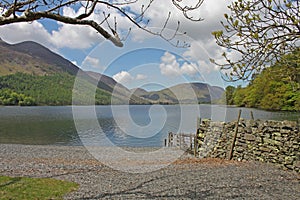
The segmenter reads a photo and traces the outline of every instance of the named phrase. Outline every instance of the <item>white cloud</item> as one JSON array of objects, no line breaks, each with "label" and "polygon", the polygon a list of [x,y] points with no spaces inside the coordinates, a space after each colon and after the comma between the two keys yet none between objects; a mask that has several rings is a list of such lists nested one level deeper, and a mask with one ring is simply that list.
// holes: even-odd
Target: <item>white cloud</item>
[{"label": "white cloud", "polygon": [[94,67],[99,65],[100,64],[100,60],[99,59],[88,56],[87,56],[85,60],[86,62],[90,64],[90,65]]},{"label": "white cloud", "polygon": [[83,68],[91,68],[98,69],[102,69],[104,68],[101,64],[99,59],[98,58],[90,57],[92,56],[87,56],[83,62],[82,65]]},{"label": "white cloud", "polygon": [[[51,41],[56,47],[61,48],[66,47],[74,49],[86,49],[92,47],[92,46],[105,40],[102,35],[92,28],[88,26],[75,25],[60,23],[58,23],[59,27],[58,30],[51,31]],[[107,19],[110,24],[114,24],[114,20],[116,16],[117,22],[117,27],[120,32],[125,32],[122,30],[127,30],[132,24],[126,17],[122,15],[116,10],[108,7],[103,4],[98,4],[94,13],[91,14],[88,19],[93,20],[99,22],[103,21],[103,12],[110,13],[110,18]],[[76,12],[72,7],[65,7],[63,10],[63,15],[66,16],[73,17],[78,16],[84,12],[85,8],[83,7],[79,8]],[[101,26],[109,32],[109,28],[105,22]]]},{"label": "white cloud", "polygon": [[32,23],[25,23],[27,22],[21,23],[17,23],[1,26],[0,31],[0,35],[3,40],[10,43],[17,43],[25,41],[34,41],[46,46],[49,48],[53,49],[54,48],[50,40],[51,35],[49,34],[42,24],[37,21],[33,21]]},{"label": "white cloud", "polygon": [[209,61],[199,60],[197,63],[199,67],[198,68],[201,73],[201,74],[205,75],[206,74],[210,74],[212,72],[217,71],[219,70],[218,66],[217,66]]},{"label": "white cloud", "polygon": [[101,36],[93,29],[87,26],[82,26],[65,24],[59,23],[60,27],[57,31],[52,31],[51,34],[51,41],[56,47],[61,48],[67,47],[73,49],[86,49],[91,47],[97,40],[101,41]]},{"label": "white cloud", "polygon": [[224,50],[224,49],[221,48],[216,46],[216,44],[214,40],[210,40],[210,41],[204,44],[200,41],[196,41],[192,42],[190,47],[183,53],[183,57],[191,61],[191,62],[195,62],[198,64],[198,68],[201,73],[209,73],[220,70],[219,66],[216,65],[210,62],[210,58],[212,58],[216,60],[216,61],[220,61],[223,59],[221,55]]},{"label": "white cloud", "polygon": [[134,78],[130,73],[125,71],[122,71],[118,73],[114,75],[113,74],[113,79],[119,83],[124,84],[129,83],[134,80]]},{"label": "white cloud", "polygon": [[[86,49],[91,47],[95,44],[100,42],[105,39],[94,29],[88,26],[65,24],[57,21],[58,30],[53,30],[48,32],[44,26],[38,21],[34,21],[30,23],[17,23],[1,26],[0,35],[2,38],[4,40],[11,43],[16,43],[24,41],[35,41],[46,46],[51,49],[63,48],[67,47],[73,49]],[[84,8],[80,8],[77,12],[71,7],[64,7],[62,11],[63,15],[72,17],[77,16],[82,13]],[[92,14],[90,19],[95,19],[100,18],[96,14]]]},{"label": "white cloud", "polygon": [[122,84],[128,84],[134,81],[139,80],[144,80],[148,78],[146,75],[142,74],[138,74],[135,76],[131,75],[129,72],[125,71],[122,71],[118,73],[114,75],[113,74],[113,79],[118,82]]},{"label": "white cloud", "polygon": [[195,65],[191,64],[189,64],[185,62],[182,66],[181,69],[180,68],[182,74],[186,74],[192,76],[198,73],[198,71]]},{"label": "white cloud", "polygon": [[[159,31],[163,27],[167,18],[169,12],[171,12],[171,16],[168,23],[166,28],[175,30],[177,26],[177,22],[180,21],[180,30],[184,32],[186,31],[189,36],[196,40],[206,41],[212,39],[213,36],[211,34],[212,31],[217,30],[221,28],[220,19],[223,18],[224,13],[228,12],[227,6],[234,0],[214,0],[212,1],[204,1],[202,5],[198,9],[191,12],[187,12],[189,16],[193,16],[194,19],[203,18],[204,20],[199,22],[195,22],[187,19],[181,11],[175,7],[172,1],[156,1],[152,2],[151,7],[147,11],[144,16],[145,19],[150,19],[149,27],[156,27]],[[136,12],[140,12],[141,6],[146,3],[143,1],[139,1],[136,3],[131,5],[131,9]],[[189,0],[185,0],[180,3],[184,6],[194,6],[198,1]],[[157,30],[154,31],[157,32]]]},{"label": "white cloud", "polygon": [[137,74],[136,79],[137,80],[144,80],[148,78],[146,75],[142,74]]},{"label": "white cloud", "polygon": [[160,67],[161,73],[162,75],[171,76],[179,76],[181,74],[180,71],[179,65],[175,60],[174,62],[169,64],[163,63],[161,63],[159,67]]},{"label": "white cloud", "polygon": [[74,65],[78,66],[78,65],[77,61],[71,61]]},{"label": "white cloud", "polygon": [[[53,30],[50,32],[47,31],[43,24],[38,21],[34,21],[30,23],[25,22],[21,23],[15,23],[7,25],[1,26],[0,35],[2,38],[4,40],[11,43],[16,43],[24,41],[34,41],[39,43],[53,50],[66,47],[73,49],[85,49],[90,47],[97,42],[103,40],[102,36],[93,29],[87,26],[73,25],[57,22],[58,27],[59,26],[58,30]],[[63,12],[67,11],[71,13],[70,8],[65,8]]]},{"label": "white cloud", "polygon": [[198,73],[197,66],[197,64],[190,64],[186,62],[183,63],[182,66],[181,66],[174,55],[168,52],[165,52],[163,56],[161,58],[162,64],[161,62],[159,66],[161,71],[161,74],[168,76],[172,76],[187,75],[192,76]]},{"label": "white cloud", "polygon": [[168,63],[169,64],[174,62],[175,60],[176,62],[176,58],[175,55],[172,54],[168,52],[164,52],[166,53],[161,57],[161,61],[164,63]]},{"label": "white cloud", "polygon": [[159,65],[161,72],[161,74],[168,76],[178,76],[180,75],[180,71],[179,64],[176,59],[176,57],[172,54],[168,52],[165,52],[163,56],[161,58],[162,63]]},{"label": "white cloud", "polygon": [[82,7],[80,9],[79,8],[77,13],[73,8],[69,7],[63,7],[63,15],[69,17],[74,17],[78,16],[78,15],[83,13],[84,11]]},{"label": "white cloud", "polygon": [[[51,33],[51,41],[56,47],[60,48],[67,47],[73,49],[86,49],[91,47],[95,43],[103,40],[102,36],[98,33],[97,34],[96,30],[88,26],[75,25],[60,23],[62,22],[58,22],[59,27],[58,30],[53,30]],[[63,11],[63,15],[71,17],[74,17],[80,15],[80,13],[83,13],[83,8],[80,8],[76,13],[75,10],[70,7],[64,7]]]},{"label": "white cloud", "polygon": [[[221,53],[222,55],[222,48],[217,45],[214,37],[211,33],[216,30],[221,30],[222,28],[220,21],[225,19],[223,14],[229,12],[227,6],[234,0],[223,1],[225,0],[215,0],[213,1],[205,1],[196,12],[191,13],[194,17],[198,16],[204,18],[204,21],[198,22],[194,22],[187,19],[184,16],[172,3],[172,1],[155,1],[151,4],[151,8],[146,12],[145,17],[151,19],[149,26],[156,27],[155,32],[159,32],[164,24],[168,11],[171,11],[171,17],[166,28],[175,30],[177,25],[177,21],[181,21],[180,28],[181,31],[186,31],[189,37],[179,38],[184,41],[189,42],[191,45],[182,56],[190,60],[196,68],[199,68],[200,72],[209,73],[219,70],[219,67],[209,62],[209,58],[213,58],[216,60],[222,60]],[[161,67],[163,68],[163,73],[171,75],[177,74],[181,74],[177,67],[176,63],[170,66],[164,63]],[[172,31],[169,33],[165,31],[164,36],[172,36]],[[183,4],[189,4],[196,1],[182,1]],[[135,5],[135,11],[138,12],[140,8],[140,5]],[[138,36],[134,36],[141,40],[142,38]],[[173,59],[172,57],[168,57],[168,59]]]}]

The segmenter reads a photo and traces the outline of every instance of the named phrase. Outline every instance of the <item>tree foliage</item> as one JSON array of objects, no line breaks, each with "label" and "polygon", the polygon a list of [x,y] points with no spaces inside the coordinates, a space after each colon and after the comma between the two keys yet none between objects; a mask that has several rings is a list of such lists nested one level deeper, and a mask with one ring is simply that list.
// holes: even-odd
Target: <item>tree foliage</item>
[{"label": "tree foliage", "polygon": [[233,86],[228,86],[227,88],[226,86],[225,92],[224,94],[226,98],[225,97],[226,101],[227,106],[228,105],[232,105],[234,104],[233,97],[235,89]]},{"label": "tree foliage", "polygon": [[[70,75],[66,73],[61,74],[57,74],[46,76],[38,76],[21,73],[16,73],[16,74],[4,76],[0,77],[0,105],[21,105],[25,106],[32,105],[72,105],[72,92],[74,85],[75,77]],[[95,96],[96,94],[95,104],[111,104],[111,94],[97,88]],[[86,81],[83,81],[82,86],[85,91],[89,89],[93,90],[93,85]],[[87,101],[85,102],[78,102],[78,104],[85,104],[89,102]],[[83,95],[85,93],[80,93]]]},{"label": "tree foliage", "polygon": [[261,74],[257,75],[250,83],[247,87],[243,88],[239,87],[234,90],[233,96],[229,96],[227,101],[239,106],[254,107],[270,110],[295,110],[300,111],[300,52],[299,50],[291,54],[287,55],[283,57],[281,61],[270,67],[263,70]]},{"label": "tree foliage", "polygon": [[14,105],[27,106],[31,106],[36,105],[36,100],[31,97],[25,96],[27,95],[17,93],[9,89],[1,89],[0,92],[0,105]]},{"label": "tree foliage", "polygon": [[261,72],[267,65],[272,65],[284,55],[299,49],[300,40],[300,17],[299,13],[300,9],[300,0],[236,0],[229,7],[230,13],[224,15],[226,20],[221,22],[225,30],[212,32],[219,46],[226,48],[222,55],[225,61],[224,63],[217,62],[213,60],[211,61],[221,66],[221,68],[225,73],[225,79],[233,81],[243,79],[251,79],[252,74]]},{"label": "tree foliage", "polygon": [[[164,36],[164,32],[168,24],[171,17],[171,13],[160,13],[161,15],[165,15],[166,20],[163,27],[161,27],[161,31],[154,31],[147,27],[151,19],[145,17],[147,12],[151,9],[154,0],[145,1],[131,0],[123,0],[119,1],[115,0],[104,1],[94,0],[25,0],[8,0],[0,2],[0,26],[13,23],[24,22],[30,22],[42,19],[50,19],[69,24],[89,26],[96,30],[97,32],[117,46],[122,47],[123,43],[121,42],[127,37],[122,38],[121,35],[122,30],[119,29],[118,18],[114,13],[116,13],[120,16],[127,18],[134,26],[147,32],[161,37],[164,39],[177,46],[178,42],[174,41],[176,36],[180,35],[179,31],[180,27],[180,21],[178,24],[173,35],[169,37]],[[192,5],[180,0],[172,0],[173,5],[182,12],[187,19],[194,21],[201,21],[201,18],[195,18],[189,13],[198,9],[202,4],[204,0],[193,1]],[[71,7],[76,9],[83,8],[81,13],[76,16],[65,16],[62,12],[66,7]],[[96,14],[96,17],[92,17],[92,14]],[[128,33],[130,32],[131,28],[129,28]],[[140,10],[136,8],[140,6]]]}]

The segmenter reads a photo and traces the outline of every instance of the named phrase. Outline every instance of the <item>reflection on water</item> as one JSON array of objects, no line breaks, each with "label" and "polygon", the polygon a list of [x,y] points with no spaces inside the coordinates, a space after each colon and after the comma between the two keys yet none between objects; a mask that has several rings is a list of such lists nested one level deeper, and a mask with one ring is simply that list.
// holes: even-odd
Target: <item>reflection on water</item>
[{"label": "reflection on water", "polygon": [[[196,126],[196,117],[206,118],[210,118],[216,121],[230,121],[236,119],[239,108],[213,105],[156,106],[142,105],[132,105],[130,106],[104,106],[88,107],[82,107],[80,114],[80,122],[84,123],[86,127],[83,131],[79,133],[79,138],[73,119],[72,106],[50,107],[0,107],[0,143],[40,144],[69,145],[82,145],[81,139],[93,145],[97,145],[97,136],[106,137],[110,142],[119,146],[162,146],[169,131],[178,132],[194,133]],[[255,119],[295,120],[300,117],[300,113],[278,112],[270,112],[254,109],[242,108],[242,118],[250,119],[250,111],[253,111]],[[91,110],[95,111],[97,118],[97,127],[90,123],[93,119],[93,115],[85,110]]]}]

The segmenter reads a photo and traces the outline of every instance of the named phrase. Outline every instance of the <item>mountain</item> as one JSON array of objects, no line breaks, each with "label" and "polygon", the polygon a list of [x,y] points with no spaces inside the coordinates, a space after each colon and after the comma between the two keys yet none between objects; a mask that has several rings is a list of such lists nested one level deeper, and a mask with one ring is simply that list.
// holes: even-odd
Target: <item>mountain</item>
[{"label": "mountain", "polygon": [[144,89],[140,88],[132,88],[134,89],[129,90],[137,96],[141,96],[140,97],[146,96],[149,92]]},{"label": "mountain", "polygon": [[[90,71],[86,71],[85,73],[96,80],[101,83],[105,83],[110,89],[106,89],[109,90],[111,92],[118,92],[122,94],[129,93],[130,93],[130,90],[126,88],[126,87],[121,84],[117,82],[112,78],[103,74],[102,74],[95,72]],[[116,90],[118,91],[113,91]]]},{"label": "mountain", "polygon": [[[88,71],[84,72],[91,77],[98,81],[98,87],[102,88],[104,87],[100,85],[104,83],[111,89],[108,89],[107,87],[107,91],[111,92],[113,97],[112,99],[112,103],[117,103],[115,104],[124,103],[126,104],[128,100],[132,104],[149,104],[152,102],[148,100],[140,97],[132,93],[133,92],[121,84],[117,82],[112,78],[103,74],[101,74],[96,72]],[[123,100],[121,103],[120,100]]]},{"label": "mountain", "polygon": [[[83,71],[66,59],[43,46],[37,43],[29,41],[23,42],[16,44],[9,44],[0,39],[0,104],[11,105],[65,105],[72,104],[72,94],[80,94],[84,100],[76,103],[81,104],[88,104],[94,102],[87,97],[89,92],[95,92],[95,98],[96,104],[145,104],[160,103],[165,104],[211,102],[216,99],[220,98],[224,90],[221,88],[202,83],[187,83],[181,84],[162,90],[149,92],[140,88],[130,90],[110,77],[99,73],[88,71]],[[80,79],[82,87],[76,90],[73,88],[75,79],[78,73],[80,74]],[[97,87],[96,92],[94,90],[96,84]]]},{"label": "mountain", "polygon": [[51,51],[45,47],[37,43],[29,41],[23,42],[16,44],[9,44],[0,39],[0,75],[4,75],[13,74],[19,72],[30,74],[39,75],[47,75],[66,72],[75,76],[79,69],[79,68],[72,63],[61,56]]},{"label": "mountain", "polygon": [[186,83],[180,84],[158,91],[147,92],[147,91],[139,88],[133,90],[133,94],[140,97],[150,101],[153,103],[169,104],[184,103],[188,104],[191,103],[210,103],[216,100],[221,98],[223,93],[224,93],[224,89],[220,87],[212,86],[204,83],[200,83]]},{"label": "mountain", "polygon": [[[37,43],[31,41],[27,41],[16,44],[9,44],[0,39],[0,90],[2,89],[2,95],[11,97],[7,104],[12,105],[18,104],[20,101],[13,101],[11,95],[11,94],[15,93],[22,99],[26,97],[34,99],[34,104],[43,105],[63,105],[72,103],[72,92],[76,76],[79,72],[82,83],[89,90],[93,90],[93,85],[97,85],[96,96],[96,104],[108,104],[112,103],[117,104],[124,104],[128,103],[135,104],[147,104],[150,102],[140,98],[131,94],[130,90],[118,83],[110,77],[94,72],[84,72],[71,62],[59,55],[53,52],[47,48]],[[83,96],[88,94],[88,91],[82,90]],[[77,102],[81,103],[85,102]]]}]

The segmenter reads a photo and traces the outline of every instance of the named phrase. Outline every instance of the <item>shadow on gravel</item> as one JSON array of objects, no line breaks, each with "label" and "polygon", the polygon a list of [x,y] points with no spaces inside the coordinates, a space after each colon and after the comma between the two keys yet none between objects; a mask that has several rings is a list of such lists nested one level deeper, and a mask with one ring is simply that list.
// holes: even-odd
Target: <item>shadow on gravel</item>
[{"label": "shadow on gravel", "polygon": [[246,194],[242,191],[249,190],[263,190],[263,187],[260,185],[255,186],[251,185],[245,185],[233,186],[229,184],[227,186],[223,186],[215,187],[215,185],[211,185],[208,187],[202,185],[201,181],[197,182],[193,182],[189,184],[169,185],[166,189],[166,185],[162,186],[161,189],[153,191],[151,186],[158,185],[162,182],[167,182],[167,180],[174,180],[177,176],[181,176],[181,173],[170,174],[170,175],[153,178],[139,183],[138,185],[133,187],[127,186],[128,188],[120,191],[112,192],[104,192],[100,194],[89,195],[85,197],[73,198],[71,199],[80,200],[103,199],[117,199],[122,198],[127,199],[218,199],[224,196],[224,192],[227,191],[227,198],[231,199],[236,198],[243,199],[247,199],[251,198],[251,194]]},{"label": "shadow on gravel", "polygon": [[154,194],[150,192],[146,192],[141,190],[149,190],[149,188],[146,188],[145,185],[150,184],[155,184],[155,182],[163,179],[167,179],[176,175],[169,175],[171,176],[166,176],[148,180],[140,183],[140,184],[134,187],[128,188],[128,189],[116,192],[106,193],[101,194],[97,195],[92,195],[88,197],[80,198],[76,200],[104,199],[119,198],[123,196],[123,197],[140,198],[138,197],[145,199],[155,199],[160,198],[158,199],[164,198],[162,199],[169,198],[184,199],[188,198],[192,199],[196,198],[200,198],[200,199],[209,197],[209,196],[213,195],[210,190],[204,190],[200,192],[202,193],[197,193],[195,189],[191,189],[196,186],[191,184],[190,185],[186,185],[187,188],[192,188],[184,191],[178,191],[181,189],[177,187],[176,186],[168,188],[167,190],[162,190],[158,191]]}]

